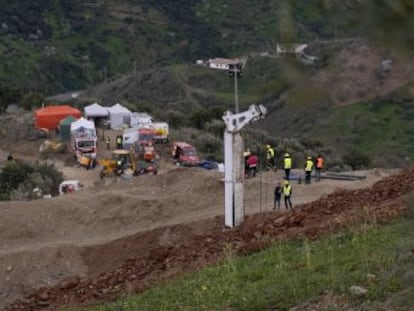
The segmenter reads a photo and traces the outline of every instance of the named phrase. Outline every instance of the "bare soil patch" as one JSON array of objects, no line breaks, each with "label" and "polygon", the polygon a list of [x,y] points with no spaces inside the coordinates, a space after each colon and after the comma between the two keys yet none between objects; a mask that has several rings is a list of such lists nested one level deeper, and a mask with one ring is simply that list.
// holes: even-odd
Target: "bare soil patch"
[{"label": "bare soil patch", "polygon": [[[145,176],[104,186],[95,186],[81,193],[35,202],[13,202],[0,204],[2,243],[0,255],[0,290],[4,307],[9,304],[8,310],[54,309],[61,305],[71,303],[89,303],[103,299],[111,299],[125,293],[137,292],[184,271],[192,270],[217,261],[221,256],[225,243],[231,243],[239,253],[248,253],[265,247],[271,240],[306,235],[314,238],[323,232],[335,230],[350,223],[364,221],[385,221],[401,213],[405,207],[397,198],[412,190],[414,175],[412,170],[376,183],[373,188],[357,189],[368,186],[390,173],[388,172],[366,172],[368,177],[364,180],[355,182],[333,181],[323,181],[309,185],[294,184],[294,203],[297,208],[292,212],[272,212],[273,188],[277,180],[281,179],[281,172],[268,172],[263,175],[246,181],[246,211],[249,215],[241,228],[230,230],[223,226],[223,194],[224,186],[217,172],[194,168],[171,168],[158,176]],[[11,305],[11,301],[20,297],[25,297]]]}]

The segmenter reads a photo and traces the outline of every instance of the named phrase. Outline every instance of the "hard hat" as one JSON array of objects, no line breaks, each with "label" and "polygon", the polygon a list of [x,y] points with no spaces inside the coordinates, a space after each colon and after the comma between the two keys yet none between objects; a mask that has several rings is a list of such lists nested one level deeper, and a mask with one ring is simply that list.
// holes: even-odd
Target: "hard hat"
[{"label": "hard hat", "polygon": [[290,156],[289,153],[285,153],[284,156],[285,157],[289,157]]},{"label": "hard hat", "polygon": [[270,148],[272,147],[268,144],[267,143],[266,148]]},{"label": "hard hat", "polygon": [[284,182],[285,185],[288,185],[289,183],[288,179],[287,181],[286,179]]},{"label": "hard hat", "polygon": [[308,156],[307,159],[310,160],[313,158],[310,156]]}]

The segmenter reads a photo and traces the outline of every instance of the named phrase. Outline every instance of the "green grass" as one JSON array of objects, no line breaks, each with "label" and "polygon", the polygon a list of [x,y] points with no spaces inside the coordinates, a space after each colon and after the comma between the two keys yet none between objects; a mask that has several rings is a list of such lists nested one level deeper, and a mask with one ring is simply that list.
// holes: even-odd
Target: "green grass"
[{"label": "green grass", "polygon": [[369,289],[364,301],[365,306],[371,306],[371,310],[376,310],[378,302],[395,292],[401,290],[404,284],[401,280],[401,269],[407,267],[411,261],[405,256],[414,246],[414,238],[413,219],[403,219],[385,227],[365,226],[358,228],[350,228],[338,234],[328,235],[316,241],[304,239],[278,242],[265,251],[246,257],[236,257],[230,246],[225,250],[226,256],[220,265],[203,269],[196,273],[192,273],[164,285],[153,288],[139,295],[123,298],[115,303],[104,304],[86,309],[90,311],[119,310],[287,310],[291,307],[314,299],[325,290],[330,290],[337,294],[346,294],[350,302],[361,303],[363,301],[349,297],[349,286],[359,285]]}]

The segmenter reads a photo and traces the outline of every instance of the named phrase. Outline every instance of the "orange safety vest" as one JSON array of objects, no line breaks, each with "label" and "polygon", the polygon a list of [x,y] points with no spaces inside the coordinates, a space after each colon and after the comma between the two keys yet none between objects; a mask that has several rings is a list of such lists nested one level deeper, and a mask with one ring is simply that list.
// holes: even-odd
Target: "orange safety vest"
[{"label": "orange safety vest", "polygon": [[323,168],[323,165],[324,161],[322,157],[318,157],[317,160],[316,164],[316,168],[321,169]]}]

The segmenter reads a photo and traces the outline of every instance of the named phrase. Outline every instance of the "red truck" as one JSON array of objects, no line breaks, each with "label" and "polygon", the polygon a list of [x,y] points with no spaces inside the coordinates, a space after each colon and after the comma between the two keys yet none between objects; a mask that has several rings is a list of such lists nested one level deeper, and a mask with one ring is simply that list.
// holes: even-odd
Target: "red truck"
[{"label": "red truck", "polygon": [[200,162],[200,160],[195,147],[185,142],[174,142],[172,145],[172,154],[174,158],[175,163],[178,163],[179,165],[186,166],[198,166]]},{"label": "red truck", "polygon": [[155,137],[155,133],[154,129],[150,128],[141,128],[139,129],[138,130],[138,143],[142,145],[145,145],[154,144],[154,139],[155,141],[154,135]]}]

